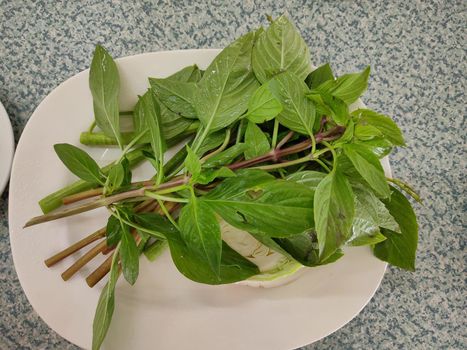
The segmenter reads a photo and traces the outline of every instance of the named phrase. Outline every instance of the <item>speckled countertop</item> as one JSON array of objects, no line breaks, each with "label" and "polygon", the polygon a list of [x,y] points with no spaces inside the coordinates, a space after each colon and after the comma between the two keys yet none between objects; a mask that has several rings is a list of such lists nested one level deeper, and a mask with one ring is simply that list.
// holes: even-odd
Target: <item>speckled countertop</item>
[{"label": "speckled countertop", "polygon": [[[409,147],[397,151],[391,158],[394,175],[413,183],[425,200],[425,207],[417,206],[420,224],[420,242],[417,260],[417,273],[411,273],[389,268],[379,289],[370,303],[354,320],[335,333],[304,349],[467,349],[466,238],[466,111],[465,96],[467,3],[463,1],[302,1],[218,1],[204,6],[191,1],[157,2],[145,1],[34,1],[0,0],[0,98],[11,118],[17,140],[31,114],[43,98],[62,81],[88,67],[95,43],[103,43],[117,57],[152,51],[176,49],[222,47],[241,34],[265,21],[264,14],[278,15],[286,11],[297,25],[311,49],[314,64],[330,62],[338,73],[356,70],[367,64],[372,65],[372,75],[365,101],[370,107],[393,116],[402,127]],[[31,308],[18,282],[10,252],[7,219],[7,192],[0,198],[0,349],[76,349],[47,326]]]}]

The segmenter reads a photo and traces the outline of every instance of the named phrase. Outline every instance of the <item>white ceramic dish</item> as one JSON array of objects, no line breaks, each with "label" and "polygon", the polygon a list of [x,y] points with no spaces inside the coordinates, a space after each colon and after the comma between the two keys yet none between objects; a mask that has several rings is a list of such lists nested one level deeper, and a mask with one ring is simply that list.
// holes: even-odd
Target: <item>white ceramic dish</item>
[{"label": "white ceramic dish", "polygon": [[8,181],[10,173],[11,165],[13,159],[14,149],[14,139],[12,127],[9,118],[5,109],[0,101],[0,194],[2,193]]},{"label": "white ceramic dish", "polygon": [[[371,298],[378,287],[387,265],[375,258],[368,247],[346,249],[346,255],[336,263],[317,268],[305,269],[297,280],[281,287],[266,289],[237,285],[209,286],[195,283],[183,277],[175,268],[167,252],[152,264],[141,258],[140,278],[132,288],[121,280],[117,286],[116,307],[111,327],[104,345],[104,349],[187,349],[291,349],[311,343],[335,331],[355,317]],[[65,338],[83,348],[90,348],[92,335],[92,321],[102,282],[91,290],[83,279],[100,261],[92,264],[69,281],[63,282],[60,275],[77,257],[71,257],[48,270],[43,263],[44,259],[105,224],[107,215],[103,209],[26,229],[21,228],[29,218],[41,213],[37,201],[58,188],[71,182],[73,178],[54,154],[52,145],[61,141],[79,145],[79,133],[87,128],[92,120],[92,104],[88,84],[88,71],[83,71],[63,83],[47,96],[30,118],[18,146],[13,166],[10,188],[9,207],[10,239],[15,266],[22,286],[32,306],[48,325]],[[186,50],[145,54],[118,59],[121,78],[121,106],[123,110],[131,109],[136,101],[137,94],[142,94],[147,87],[147,76],[163,77],[193,63],[205,68],[219,50]],[[104,161],[116,156],[98,149],[86,148],[95,157]],[[386,161],[385,166],[389,172],[389,165]]]}]

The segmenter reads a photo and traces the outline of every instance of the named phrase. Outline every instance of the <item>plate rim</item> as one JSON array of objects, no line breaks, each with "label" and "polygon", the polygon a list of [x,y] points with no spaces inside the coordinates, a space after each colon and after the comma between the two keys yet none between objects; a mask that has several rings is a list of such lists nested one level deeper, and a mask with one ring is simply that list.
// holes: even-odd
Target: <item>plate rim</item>
[{"label": "plate rim", "polygon": [[[21,148],[25,141],[23,135],[32,127],[30,121],[38,118],[37,109],[57,92],[65,86],[89,71],[89,67],[66,79],[48,93],[36,107],[34,111],[25,126],[17,145],[17,154],[21,154]],[[384,262],[384,268],[372,290],[367,296],[367,300],[353,315],[343,322],[336,328],[331,329],[325,334],[320,337],[313,340],[312,343],[320,340],[335,332],[343,327],[356,317],[371,300],[380,286],[386,272],[388,264]],[[147,56],[157,54],[170,54],[195,52],[219,52],[221,49],[210,48],[205,49],[187,49],[169,50],[141,53],[114,59],[119,63],[123,63],[136,57],[143,56]],[[18,279],[29,303],[40,318],[46,323],[49,328],[58,333],[62,337],[75,345],[74,341],[63,335],[53,328],[36,310],[35,306],[31,303],[30,298],[23,287],[23,283],[18,275]],[[12,230],[10,227],[10,241],[14,266],[16,271],[17,262],[15,258],[14,249],[11,238],[12,234]],[[17,159],[16,155],[12,156],[12,161],[10,166],[11,172],[11,177],[13,178],[15,166]],[[294,343],[294,346],[304,346],[311,343],[298,344],[292,340],[290,343]],[[12,211],[9,211],[8,220],[11,221],[12,215]],[[9,202],[12,198],[12,193],[10,190],[9,197]]]},{"label": "plate rim", "polygon": [[7,137],[6,145],[7,143],[8,147],[6,151],[6,156],[8,157],[7,162],[6,168],[7,170],[4,177],[0,178],[0,196],[5,189],[10,177],[14,156],[15,150],[15,146],[14,133],[10,118],[4,106],[0,100],[0,119],[4,120],[6,127],[2,132],[2,137]]}]

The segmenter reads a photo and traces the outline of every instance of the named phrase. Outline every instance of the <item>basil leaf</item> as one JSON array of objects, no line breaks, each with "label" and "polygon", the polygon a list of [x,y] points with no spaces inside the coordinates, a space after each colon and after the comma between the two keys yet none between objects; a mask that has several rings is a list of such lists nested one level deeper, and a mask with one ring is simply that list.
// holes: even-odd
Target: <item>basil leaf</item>
[{"label": "basil leaf", "polygon": [[186,146],[187,150],[187,156],[185,160],[185,167],[187,171],[191,174],[192,180],[192,181],[196,181],[201,172],[201,162],[199,158],[188,145]]},{"label": "basil leaf", "polygon": [[219,130],[228,126],[237,120],[247,108],[248,101],[253,93],[259,85],[251,69],[251,55],[254,33],[249,33],[239,38],[223,50],[213,61],[206,70],[196,89],[193,100],[194,106],[199,119],[208,133]]},{"label": "basil leaf", "polygon": [[93,329],[92,350],[99,350],[103,342],[108,331],[114,310],[115,302],[115,288],[119,273],[118,270],[118,259],[113,259],[112,262],[110,272],[110,276],[108,281],[102,290],[97,305],[95,315],[93,321]]},{"label": "basil leaf", "polygon": [[[164,105],[159,102],[156,97],[154,97],[158,104],[160,108],[160,116],[162,132],[166,140],[171,140],[184,133],[187,129],[192,128],[200,122],[185,118],[175,113],[170,110]],[[133,115],[133,121],[135,133],[137,135],[146,130],[148,130],[148,126],[146,120],[140,118],[144,118],[145,116],[135,112]],[[140,139],[140,143],[150,143],[150,137],[149,132]]]},{"label": "basil leaf", "polygon": [[223,167],[220,168],[215,170],[209,169],[202,171],[200,175],[197,180],[197,183],[202,184],[208,184],[215,180],[217,178],[222,178],[233,177],[237,175],[232,171],[229,168]]},{"label": "basil leaf", "polygon": [[277,75],[268,82],[268,87],[272,93],[281,103],[283,107],[282,111],[277,117],[280,123],[290,129],[297,132],[308,135],[312,135],[315,118],[315,107],[312,101],[307,98],[305,94],[308,93],[308,89],[305,83],[292,73],[287,72]]},{"label": "basil leaf", "polygon": [[188,278],[199,283],[214,284],[219,284],[232,283],[249,278],[254,275],[259,273],[259,269],[253,264],[232,249],[227,244],[222,243],[222,250],[220,270],[220,274],[218,277],[204,258],[189,248],[183,240],[179,232],[166,218],[154,213],[135,214],[136,221],[143,226],[164,234],[168,241],[172,258],[178,270]]},{"label": "basil leaf", "polygon": [[291,254],[290,254],[277,243],[276,240],[280,240],[280,238],[275,239],[263,234],[259,233],[248,233],[252,236],[258,241],[264,245],[281,254],[289,258],[294,259]]},{"label": "basil leaf", "polygon": [[151,262],[155,261],[163,252],[168,246],[168,242],[165,240],[156,240],[156,241],[145,247],[143,252],[147,259]]},{"label": "basil leaf", "polygon": [[392,145],[387,139],[377,137],[370,140],[355,140],[354,143],[365,148],[371,152],[379,158],[382,158],[387,155],[392,151]]},{"label": "basil leaf", "polygon": [[243,154],[246,149],[246,144],[242,143],[237,143],[231,147],[207,159],[203,165],[204,168],[216,168],[230,163],[242,154]]},{"label": "basil leaf", "polygon": [[306,232],[296,235],[291,236],[286,238],[276,238],[274,239],[280,246],[283,249],[302,265],[311,267],[319,265],[319,252],[316,234],[313,230],[310,232]]},{"label": "basil leaf", "polygon": [[131,166],[130,162],[126,156],[125,156],[121,162],[120,164],[122,165],[123,169],[124,176],[123,177],[122,186],[126,186],[132,183],[132,175]]},{"label": "basil leaf", "polygon": [[237,177],[227,178],[213,190],[199,200],[207,202],[225,221],[233,226],[249,232],[266,234],[272,237],[284,237],[303,232],[314,226],[312,213],[313,203],[313,192],[303,185],[288,181],[272,179],[261,171],[251,170],[237,173]]},{"label": "basil leaf", "polygon": [[380,227],[390,229],[395,232],[400,232],[399,226],[383,203],[368,189],[361,185],[358,184],[352,187],[355,195],[355,215],[352,227],[352,235],[347,244],[355,246],[362,245],[375,244],[386,239],[380,232]]},{"label": "basil leaf", "polygon": [[189,203],[182,208],[180,215],[179,222],[181,235],[184,241],[190,249],[200,255],[203,259],[207,261],[210,267],[216,276],[220,277],[220,265],[222,250],[222,241],[219,223],[212,209],[204,202],[193,196],[192,196]]},{"label": "basil leaf", "polygon": [[163,79],[149,78],[150,84],[155,94],[162,103],[170,110],[184,117],[196,119],[196,113],[193,106],[193,95],[196,89],[196,84],[169,79]]},{"label": "basil leaf", "polygon": [[274,239],[286,252],[303,265],[310,267],[313,267],[328,264],[334,262],[343,256],[343,252],[338,248],[332,255],[322,261],[319,257],[319,250],[315,231],[311,231],[285,238],[276,238]]},{"label": "basil leaf", "polygon": [[97,45],[95,49],[89,72],[89,85],[93,100],[93,105],[96,124],[107,136],[116,138],[120,146],[121,144],[119,105],[118,99],[120,84],[119,77],[119,73],[116,65],[112,58],[102,46]]},{"label": "basil leaf", "polygon": [[297,172],[290,175],[286,177],[287,182],[288,181],[293,181],[304,185],[310,189],[314,191],[315,191],[320,182],[326,177],[326,174],[321,172],[313,171],[300,171],[302,172]]},{"label": "basil leaf", "polygon": [[189,129],[191,129],[197,125],[199,125],[199,121],[185,118],[170,110],[163,104],[159,104],[160,106],[160,111],[162,126],[162,133],[166,140],[172,139],[183,133]]},{"label": "basil leaf", "polygon": [[91,183],[95,183],[104,185],[103,176],[98,165],[86,152],[75,146],[64,143],[62,144],[55,144],[54,149],[59,158],[70,171],[81,179]]},{"label": "basil leaf", "polygon": [[338,98],[328,93],[324,92],[311,91],[311,93],[307,94],[307,97],[314,102],[316,106],[317,114],[322,115],[326,115],[331,116],[336,123],[340,125],[347,125],[349,121],[349,112],[348,107],[345,102]]},{"label": "basil leaf", "polygon": [[340,77],[333,81],[328,81],[318,86],[317,90],[325,93],[329,93],[338,98],[344,101],[345,103],[350,104],[356,101],[363,93],[367,88],[368,83],[368,79],[370,72],[370,68],[369,66],[359,73],[347,74]]},{"label": "basil leaf", "polygon": [[334,76],[331,68],[329,64],[330,63],[327,63],[322,65],[314,70],[306,77],[305,81],[307,85],[310,89],[314,89],[316,88],[323,83],[329,80],[334,80]]},{"label": "basil leaf", "polygon": [[309,50],[305,42],[295,27],[286,16],[281,16],[271,23],[267,30],[259,35],[253,50],[252,61],[253,69],[256,76],[261,83],[265,82],[275,75],[284,71],[288,71],[296,75],[302,82],[311,70]]},{"label": "basil leaf", "polygon": [[380,196],[384,198],[389,197],[390,193],[388,184],[383,169],[379,160],[375,155],[364,147],[356,144],[344,144],[343,149],[345,154],[349,159],[355,168],[362,177],[376,192]]},{"label": "basil leaf", "polygon": [[282,105],[279,100],[275,98],[268,88],[267,84],[264,84],[257,89],[250,99],[248,103],[248,112],[246,116],[249,120],[255,123],[262,123],[266,121],[270,120],[277,116],[282,110]]},{"label": "basil leaf", "polygon": [[208,152],[209,151],[218,147],[222,144],[225,138],[225,132],[224,130],[220,130],[220,131],[209,134],[202,143],[197,152],[195,153],[200,156],[201,156]]},{"label": "basil leaf", "polygon": [[382,233],[387,239],[374,247],[374,253],[376,257],[393,265],[411,271],[415,270],[415,260],[418,241],[418,226],[415,214],[410,203],[403,194],[393,187],[391,187],[391,195],[390,199],[384,201],[387,208],[398,224],[401,230],[401,234],[392,231],[387,229],[382,229]]},{"label": "basil leaf", "polygon": [[178,234],[178,231],[168,219],[158,214],[154,213],[137,213],[139,214],[134,214],[134,218],[137,223],[144,227],[149,228],[154,231],[158,232],[169,238],[174,235]]},{"label": "basil leaf", "polygon": [[107,246],[112,247],[117,245],[121,238],[122,234],[122,230],[120,225],[120,221],[115,217],[111,215],[108,220],[106,227],[106,240]]},{"label": "basil leaf", "polygon": [[261,129],[253,122],[249,121],[246,129],[245,136],[245,159],[250,159],[259,156],[263,155],[269,152],[271,147],[267,138]]},{"label": "basil leaf", "polygon": [[315,205],[314,216],[319,247],[319,255],[321,260],[325,260],[330,256],[349,238],[354,215],[354,195],[347,179],[336,167],[335,169],[322,180],[316,189],[314,200]]},{"label": "basil leaf", "polygon": [[352,142],[354,137],[354,133],[355,127],[354,122],[350,119],[347,124],[344,133],[339,139],[335,141],[334,146],[335,147],[341,147],[343,144]]},{"label": "basil leaf", "polygon": [[169,79],[173,81],[188,82],[197,82],[201,78],[201,74],[199,69],[197,65],[195,65],[197,64],[185,67],[166,78],[167,79]]},{"label": "basil leaf", "polygon": [[[140,97],[135,107],[135,115],[137,115],[139,120],[143,121],[149,130],[149,140],[156,160],[159,165],[164,162],[164,153],[167,147],[165,140],[162,134],[161,125],[160,106],[149,89],[144,95]],[[160,167],[158,165],[157,170],[159,171]]]},{"label": "basil leaf", "polygon": [[358,117],[358,121],[357,125],[370,126],[379,130],[384,137],[394,145],[405,146],[405,142],[401,131],[397,125],[390,117],[380,114],[368,109],[358,109],[351,114]]},{"label": "basil leaf", "polygon": [[378,128],[375,127],[371,125],[367,125],[357,124],[356,126],[355,124],[354,134],[355,138],[356,138],[363,141],[371,140],[378,137],[382,137],[383,135]]},{"label": "basil leaf", "polygon": [[196,254],[180,239],[169,239],[169,245],[173,261],[178,270],[186,277],[196,282],[213,285],[226,284],[241,281],[260,273],[257,266],[250,262],[227,245],[226,243],[222,242],[222,255],[219,275],[215,274],[203,258]]},{"label": "basil leaf", "polygon": [[122,269],[123,274],[128,283],[132,285],[135,283],[139,273],[139,255],[135,240],[131,234],[129,226],[120,221],[122,230],[121,241],[120,254]]},{"label": "basil leaf", "polygon": [[360,235],[350,239],[346,244],[350,246],[361,246],[370,245],[372,246],[385,240],[386,240],[386,238],[379,230],[370,234],[370,233]]},{"label": "basil leaf", "polygon": [[121,187],[125,179],[125,170],[122,164],[120,163],[114,165],[110,168],[105,185],[105,194],[107,195],[113,193],[113,192]]}]

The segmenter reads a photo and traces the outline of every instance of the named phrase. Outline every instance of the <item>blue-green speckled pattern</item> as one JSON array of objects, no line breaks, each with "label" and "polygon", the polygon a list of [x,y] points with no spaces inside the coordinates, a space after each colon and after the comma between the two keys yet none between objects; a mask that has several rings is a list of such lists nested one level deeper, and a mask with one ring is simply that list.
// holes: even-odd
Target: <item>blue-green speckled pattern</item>
[{"label": "blue-green speckled pattern", "polygon": [[[393,116],[404,130],[408,147],[397,151],[391,158],[394,175],[413,183],[425,200],[425,207],[417,206],[420,223],[420,241],[416,274],[390,268],[374,298],[356,318],[340,330],[305,349],[467,349],[466,278],[466,211],[465,96],[467,3],[461,0],[397,1],[216,1],[211,3],[188,1],[38,1],[0,0],[0,97],[11,118],[17,139],[31,114],[43,98],[62,81],[88,67],[95,43],[102,43],[117,57],[152,51],[191,48],[223,47],[236,37],[266,22],[264,14],[276,16],[284,12],[288,13],[302,33],[311,50],[315,65],[329,61],[338,73],[357,70],[368,64],[372,66],[371,82],[364,100],[372,108]],[[32,309],[23,293],[14,270],[8,239],[6,192],[0,199],[0,349],[72,349],[76,348],[49,329]]]}]

